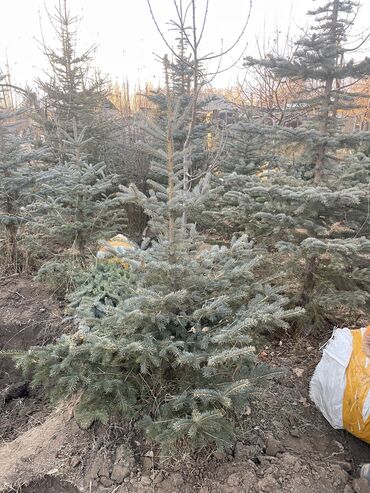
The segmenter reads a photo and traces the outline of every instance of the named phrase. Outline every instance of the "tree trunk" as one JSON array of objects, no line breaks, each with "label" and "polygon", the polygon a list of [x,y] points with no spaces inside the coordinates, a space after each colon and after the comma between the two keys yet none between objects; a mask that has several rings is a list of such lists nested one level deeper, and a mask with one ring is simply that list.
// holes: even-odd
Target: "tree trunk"
[{"label": "tree trunk", "polygon": [[[11,263],[15,265],[17,261],[17,242],[18,224],[13,220],[15,219],[10,219],[10,221],[5,227],[6,243],[6,247],[10,261]],[[6,208],[6,212],[9,217],[15,216],[14,203],[15,198],[9,193],[7,197]]]},{"label": "tree trunk", "polygon": [[173,111],[173,95],[170,88],[169,75],[169,61],[167,56],[165,56],[164,61],[165,75],[165,79],[167,98],[167,161],[168,183],[167,187],[168,197],[168,228],[169,250],[169,259],[170,263],[175,263],[175,220],[173,208],[174,194],[174,153],[173,130],[173,120],[174,116]]},{"label": "tree trunk", "polygon": [[17,262],[17,238],[18,228],[17,224],[13,223],[9,223],[11,224],[6,225],[5,229],[6,237],[6,246],[11,263],[15,265]]},{"label": "tree trunk", "polygon": [[[321,107],[320,116],[321,122],[319,131],[322,136],[327,136],[329,132],[329,118],[332,105],[332,97],[334,78],[334,69],[339,61],[335,60],[332,69],[325,82],[324,101]],[[327,143],[325,142],[318,146],[315,158],[314,175],[314,182],[317,186],[322,181]],[[331,18],[331,25],[329,35],[329,42],[332,46],[336,44],[336,31],[338,19],[339,4],[340,0],[334,0]]]},{"label": "tree trunk", "polygon": [[317,257],[311,257],[306,260],[305,267],[305,275],[303,283],[302,291],[301,296],[301,304],[303,307],[307,306],[310,302],[312,298],[312,294],[314,290],[315,286],[315,281],[317,262]]},{"label": "tree trunk", "polygon": [[[195,0],[191,0],[192,16],[192,29],[193,41],[192,45],[193,65],[193,84],[191,112],[191,117],[185,142],[183,148],[183,185],[184,201],[188,191],[190,190],[191,186],[192,156],[192,139],[194,132],[196,120],[196,115],[199,93],[199,71],[198,48],[199,40],[197,36],[196,21],[196,7]],[[182,218],[183,229],[185,229],[187,222],[187,211],[185,205],[184,208]]]}]

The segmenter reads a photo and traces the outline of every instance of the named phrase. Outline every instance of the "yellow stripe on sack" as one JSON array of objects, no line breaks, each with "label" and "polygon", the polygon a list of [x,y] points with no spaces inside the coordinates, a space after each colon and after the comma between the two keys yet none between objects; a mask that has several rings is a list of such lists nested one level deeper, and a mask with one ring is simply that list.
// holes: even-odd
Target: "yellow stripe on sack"
[{"label": "yellow stripe on sack", "polygon": [[[98,256],[99,260],[105,262],[103,263],[115,264],[119,265],[125,269],[129,268],[130,264],[121,257],[115,256],[113,252],[108,249],[105,245],[98,252]],[[115,248],[120,247],[124,249],[130,251],[134,250],[138,247],[123,235],[116,235],[107,242],[110,248]]]},{"label": "yellow stripe on sack", "polygon": [[[351,331],[353,342],[352,353],[349,364],[346,370],[346,385],[343,400],[343,427],[350,433],[364,441],[370,444],[370,415],[365,421],[363,418],[364,403],[370,390],[370,366],[366,367],[367,357],[363,349],[363,339],[361,329]],[[370,325],[366,330],[366,334],[370,334]]]},{"label": "yellow stripe on sack", "polygon": [[[122,235],[117,235],[109,240],[107,243],[112,247],[121,247],[125,248],[129,250],[134,250],[136,246],[136,245]],[[98,251],[102,252],[106,252],[109,250],[104,246]]]}]

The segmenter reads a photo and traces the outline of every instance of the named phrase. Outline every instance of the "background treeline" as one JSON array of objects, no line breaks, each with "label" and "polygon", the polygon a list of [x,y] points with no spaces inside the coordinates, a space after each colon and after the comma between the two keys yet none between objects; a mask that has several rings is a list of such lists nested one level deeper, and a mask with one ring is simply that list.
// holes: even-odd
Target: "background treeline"
[{"label": "background treeline", "polygon": [[[19,356],[19,365],[58,398],[77,396],[76,418],[84,426],[120,413],[138,423],[165,449],[181,443],[196,446],[211,442],[223,447],[231,444],[238,420],[256,387],[270,372],[255,362],[254,349],[274,331],[297,333],[329,330],[334,324],[356,325],[366,320],[370,304],[370,135],[369,131],[370,60],[355,53],[367,39],[348,38],[359,6],[351,0],[328,0],[307,15],[312,28],[290,44],[267,46],[258,59],[244,56],[245,81],[231,89],[213,90],[211,83],[215,74],[207,73],[208,62],[225,54],[202,54],[201,42],[207,17],[197,18],[196,0],[175,2],[176,16],[171,25],[177,34],[175,47],[168,43],[168,54],[162,58],[163,86],[132,89],[127,84],[120,88],[90,69],[93,51],[78,53],[76,22],[64,0],[50,19],[58,35],[59,46],[42,45],[49,64],[49,78],[36,81],[37,91],[15,87],[4,70],[0,84],[0,232],[1,264],[5,274],[14,270],[34,272],[70,302],[68,310],[79,318],[79,326],[74,334],[63,336],[56,344]],[[124,255],[128,268],[94,262],[99,242],[121,232],[137,243],[138,248]]]}]

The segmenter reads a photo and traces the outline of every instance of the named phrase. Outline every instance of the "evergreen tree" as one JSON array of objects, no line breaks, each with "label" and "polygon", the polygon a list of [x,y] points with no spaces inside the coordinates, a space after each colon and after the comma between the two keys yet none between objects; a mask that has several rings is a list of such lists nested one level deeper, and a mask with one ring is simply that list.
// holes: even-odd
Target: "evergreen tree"
[{"label": "evergreen tree", "polygon": [[38,244],[43,245],[45,249],[56,253],[73,248],[82,260],[88,252],[89,248],[96,246],[97,240],[108,237],[120,230],[124,224],[123,212],[115,197],[118,186],[117,176],[106,173],[104,163],[91,164],[87,159],[85,150],[91,139],[86,139],[84,129],[79,133],[75,124],[73,136],[63,133],[64,137],[63,143],[67,157],[67,162],[54,166],[40,174],[38,182],[40,188],[39,197],[32,206],[36,220],[35,225]]},{"label": "evergreen tree", "polygon": [[[156,129],[161,139],[152,150],[154,171],[163,178],[159,181],[150,180],[148,196],[134,186],[122,187],[120,198],[123,203],[134,203],[143,207],[150,219],[150,226],[158,238],[149,248],[125,253],[125,259],[130,265],[126,283],[121,285],[120,292],[114,287],[114,302],[104,303],[103,317],[92,317],[90,293],[85,304],[79,294],[77,302],[82,323],[79,330],[72,336],[63,336],[56,344],[32,350],[19,360],[19,365],[33,374],[34,382],[46,385],[55,397],[64,397],[79,393],[80,397],[75,415],[81,424],[88,426],[95,420],[107,421],[110,414],[120,412],[125,416],[144,417],[143,426],[148,435],[158,441],[164,449],[185,442],[197,447],[209,442],[221,447],[229,446],[233,436],[233,420],[236,414],[244,409],[252,390],[266,370],[256,365],[253,346],[266,331],[288,327],[287,320],[297,312],[283,309],[286,301],[277,287],[272,287],[264,280],[257,280],[254,273],[261,260],[246,236],[232,240],[229,246],[203,248],[205,240],[196,230],[195,225],[184,222],[184,209],[188,212],[204,200],[208,181],[202,180],[184,195],[182,151],[175,150],[174,132],[182,116],[176,113],[177,97],[169,76],[169,61],[165,59],[167,115],[166,130]],[[108,292],[105,282],[103,292]]]},{"label": "evergreen tree", "polygon": [[[199,95],[195,96],[192,83],[194,77],[192,71],[182,62],[183,58],[172,62],[168,61],[169,78],[176,94],[176,106],[174,110],[177,124],[173,135],[175,151],[181,153],[183,161],[183,173],[186,177],[185,183],[192,183],[197,181],[197,176],[206,171],[213,157],[212,151],[207,148],[207,135],[210,130],[210,124],[206,122],[204,108],[211,98],[200,98]],[[146,143],[150,148],[158,139],[158,129],[161,133],[166,129],[167,111],[167,95],[161,88],[146,95],[154,109],[150,115],[146,114],[139,124],[146,133],[152,124],[151,134],[152,138]],[[196,110],[193,115],[192,105],[196,96],[197,99]],[[141,141],[138,146],[143,146]],[[184,161],[186,155],[186,163]]]},{"label": "evergreen tree", "polygon": [[[269,133],[270,139],[280,146],[281,153],[278,168],[273,165],[271,172],[261,178],[253,177],[234,189],[225,186],[223,217],[225,222],[251,234],[271,251],[271,269],[276,272],[276,265],[282,265],[281,275],[290,275],[292,302],[306,308],[306,319],[302,320],[307,329],[343,320],[354,323],[369,307],[369,288],[370,274],[368,257],[370,249],[368,212],[369,194],[369,160],[358,152],[364,142],[370,138],[370,133],[345,134],[342,123],[345,111],[353,107],[356,96],[348,88],[350,78],[361,78],[370,73],[370,59],[356,62],[345,57],[351,51],[346,43],[348,29],[357,4],[351,1],[332,0],[308,14],[314,17],[315,23],[311,31],[297,42],[297,48],[292,58],[288,60],[280,57],[263,60],[248,59],[248,64],[259,64],[272,68],[278,76],[302,82],[306,89],[296,104],[305,109],[307,120],[296,128],[256,126],[256,131],[265,136]],[[283,148],[295,145],[297,152],[292,161]],[[235,174],[224,177],[225,183],[238,181]]]},{"label": "evergreen tree", "polygon": [[4,241],[6,258],[11,263],[13,267],[16,267],[18,262],[18,237],[20,225],[27,221],[27,216],[25,207],[29,201],[30,191],[30,187],[33,181],[29,161],[31,158],[31,149],[27,146],[27,142],[21,137],[22,111],[12,108],[6,107],[5,101],[0,101],[0,115],[0,219],[1,235]]},{"label": "evergreen tree", "polygon": [[[206,105],[215,97],[205,95],[204,89],[207,83],[207,77],[204,67],[207,57],[200,54],[200,45],[208,13],[204,13],[203,24],[203,29],[198,31],[196,24],[196,8],[194,0],[190,2],[186,8],[181,0],[180,0],[175,2],[177,19],[170,21],[171,30],[175,31],[176,50],[171,48],[171,57],[167,60],[168,77],[175,98],[173,110],[175,115],[176,124],[173,129],[174,152],[181,153],[183,178],[182,183],[184,196],[211,167],[217,157],[218,150],[217,146],[211,147],[208,142],[208,138],[213,130],[213,121],[207,121]],[[160,89],[149,96],[150,102],[155,105],[153,128],[166,128],[168,102],[165,91]],[[154,143],[160,137],[154,133]],[[182,221],[186,222],[185,213]],[[159,176],[154,177],[158,180]]]},{"label": "evergreen tree", "polygon": [[[189,51],[187,42],[181,30],[178,33],[178,49],[172,61],[168,60],[168,77],[171,84],[176,101],[174,109],[176,124],[173,130],[174,151],[180,158],[175,166],[182,167],[183,178],[182,183],[184,196],[207,172],[214,162],[218,150],[215,146],[212,150],[207,143],[207,138],[212,130],[212,122],[207,122],[205,107],[212,98],[203,96],[199,88],[200,83],[195,82],[197,78],[202,79],[200,68],[194,69],[195,63]],[[127,148],[133,158],[145,156],[145,163],[149,162],[148,157],[152,157],[152,149],[162,141],[167,125],[167,96],[163,88],[151,89],[143,95],[148,101],[149,108],[135,116],[135,134],[136,142]],[[159,174],[155,165],[145,169],[146,179],[144,185],[141,179],[137,180],[133,172],[128,173],[141,191],[148,192],[147,179],[153,179],[166,185],[166,178]],[[124,160],[127,167],[123,172],[125,176],[132,165],[127,157],[131,155],[127,152]],[[135,208],[136,213],[142,209]],[[138,170],[137,162],[135,161],[136,169]],[[146,223],[144,231],[148,230]],[[130,207],[131,203],[125,206]],[[186,212],[184,211],[184,221]]]},{"label": "evergreen tree", "polygon": [[75,121],[79,133],[84,129],[86,138],[94,137],[89,142],[85,150],[90,162],[96,163],[102,161],[113,167],[114,151],[114,137],[117,132],[117,123],[116,118],[109,109],[111,105],[108,99],[109,91],[108,82],[97,73],[92,72],[91,65],[93,61],[94,46],[82,53],[77,53],[77,28],[80,18],[71,15],[68,9],[67,0],[61,0],[54,16],[48,15],[58,39],[59,47],[55,49],[49,46],[43,41],[43,49],[49,65],[50,79],[45,81],[38,79],[38,84],[42,97],[42,104],[38,104],[34,115],[43,132],[47,144],[52,151],[52,158],[54,162],[64,163],[66,155],[64,131],[72,135]]},{"label": "evergreen tree", "polygon": [[314,18],[314,25],[309,32],[298,41],[293,57],[289,59],[271,56],[265,60],[247,59],[248,65],[259,64],[273,69],[275,74],[280,77],[302,82],[301,98],[293,103],[307,114],[304,124],[297,128],[285,132],[283,127],[277,133],[276,138],[280,137],[286,142],[291,141],[304,146],[304,152],[308,167],[305,171],[304,177],[313,179],[315,184],[321,184],[323,179],[336,169],[336,156],[339,149],[357,148],[363,138],[369,139],[368,135],[347,134],[343,132],[341,117],[346,111],[355,108],[357,94],[351,92],[351,80],[364,78],[370,74],[370,58],[367,57],[361,61],[348,60],[348,54],[352,54],[356,48],[348,47],[348,32],[356,15],[358,3],[352,0],[329,0],[307,14]]}]

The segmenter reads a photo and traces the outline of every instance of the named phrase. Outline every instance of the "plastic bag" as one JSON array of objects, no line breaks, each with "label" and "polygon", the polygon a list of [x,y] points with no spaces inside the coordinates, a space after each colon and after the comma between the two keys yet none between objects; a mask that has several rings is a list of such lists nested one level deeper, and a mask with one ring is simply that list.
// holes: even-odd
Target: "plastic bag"
[{"label": "plastic bag", "polygon": [[370,360],[367,355],[364,345],[364,338],[370,337],[370,327],[355,330],[343,329],[335,329],[331,338],[325,346],[322,358],[316,368],[310,383],[310,397],[330,424],[337,429],[344,429],[366,442],[370,444]]},{"label": "plastic bag", "polygon": [[109,262],[118,264],[125,268],[129,268],[129,263],[124,261],[123,257],[126,251],[132,251],[138,248],[136,244],[132,242],[125,236],[120,233],[112,238],[108,242],[109,248],[104,246],[98,251],[97,256],[98,260],[101,260]]}]

